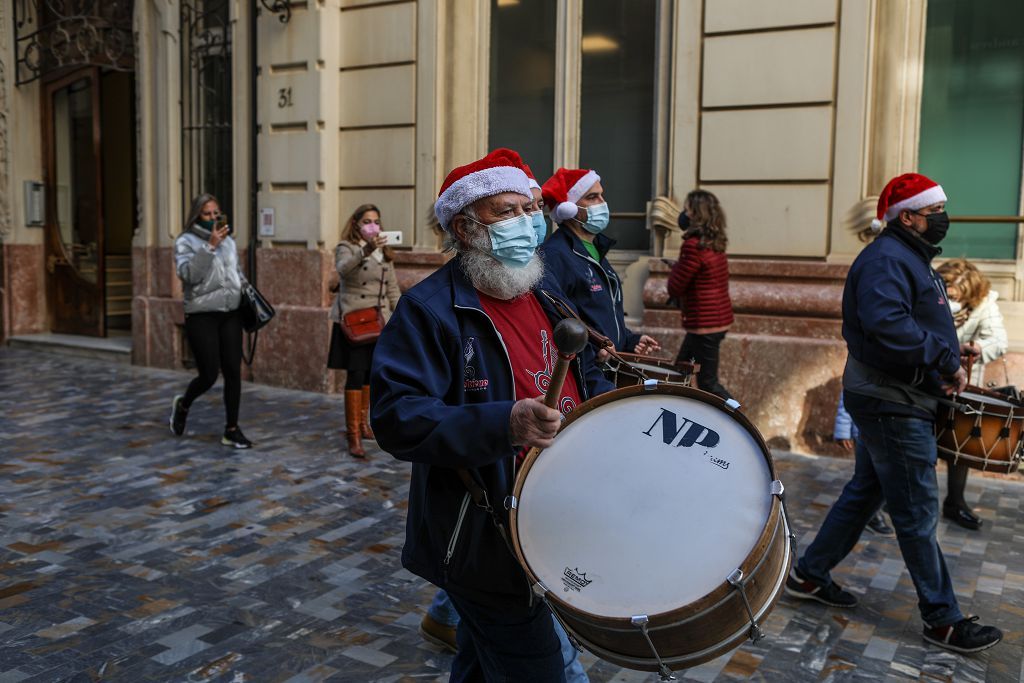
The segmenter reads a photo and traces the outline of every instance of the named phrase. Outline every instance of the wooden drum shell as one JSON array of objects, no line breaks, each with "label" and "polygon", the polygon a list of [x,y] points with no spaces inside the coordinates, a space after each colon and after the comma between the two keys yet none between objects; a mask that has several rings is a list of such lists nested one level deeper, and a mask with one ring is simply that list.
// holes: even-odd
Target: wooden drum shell
[{"label": "wooden drum shell", "polygon": [[1024,447],[1024,406],[1014,405],[1010,397],[995,393],[980,387],[968,386],[965,392],[992,398],[1008,405],[980,402],[961,395],[957,402],[965,403],[982,414],[961,412],[950,406],[940,409],[936,422],[937,447],[940,456],[953,464],[962,462],[971,468],[991,472],[1007,474],[1015,472],[1019,467]]}]

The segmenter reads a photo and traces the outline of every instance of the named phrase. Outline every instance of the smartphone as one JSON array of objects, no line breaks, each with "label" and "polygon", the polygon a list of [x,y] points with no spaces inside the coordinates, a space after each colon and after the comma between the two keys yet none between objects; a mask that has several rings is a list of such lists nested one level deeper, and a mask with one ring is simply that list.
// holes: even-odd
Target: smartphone
[{"label": "smartphone", "polygon": [[228,233],[230,236],[233,232],[233,227],[229,224],[227,215],[222,213],[217,217],[215,227],[218,228],[225,226],[228,226]]},{"label": "smartphone", "polygon": [[387,245],[392,246],[401,245],[403,241],[403,235],[402,231],[392,230],[388,231],[381,231],[380,235],[387,239]]}]

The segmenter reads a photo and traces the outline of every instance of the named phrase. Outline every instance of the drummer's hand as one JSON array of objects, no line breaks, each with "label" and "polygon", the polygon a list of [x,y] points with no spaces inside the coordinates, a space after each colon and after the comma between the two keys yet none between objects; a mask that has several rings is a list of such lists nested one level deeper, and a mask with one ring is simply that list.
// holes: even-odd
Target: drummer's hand
[{"label": "drummer's hand", "polygon": [[947,395],[956,394],[961,394],[967,385],[967,377],[966,370],[960,367],[955,374],[948,378],[944,385],[944,390]]},{"label": "drummer's hand", "polygon": [[960,345],[960,352],[961,356],[977,357],[981,355],[981,347],[973,342],[969,342]]},{"label": "drummer's hand", "polygon": [[546,406],[540,398],[531,398],[517,401],[513,406],[510,417],[511,440],[514,446],[534,447],[542,449],[550,447],[560,426],[562,417],[560,412]]},{"label": "drummer's hand", "polygon": [[607,348],[602,348],[597,351],[596,356],[596,362],[601,363],[607,360],[611,356]]},{"label": "drummer's hand", "polygon": [[642,335],[636,345],[634,350],[636,354],[643,355],[647,355],[652,352],[660,350],[661,346],[655,339],[648,335]]}]

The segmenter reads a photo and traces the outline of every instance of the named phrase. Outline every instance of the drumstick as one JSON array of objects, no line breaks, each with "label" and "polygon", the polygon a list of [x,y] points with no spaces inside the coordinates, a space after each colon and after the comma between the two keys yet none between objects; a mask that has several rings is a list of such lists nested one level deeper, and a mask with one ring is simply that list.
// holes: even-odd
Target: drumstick
[{"label": "drumstick", "polygon": [[586,346],[588,339],[588,333],[584,325],[578,320],[574,318],[565,318],[556,325],[553,332],[554,343],[558,353],[558,357],[543,401],[549,408],[558,409],[560,396],[569,365],[578,353]]}]

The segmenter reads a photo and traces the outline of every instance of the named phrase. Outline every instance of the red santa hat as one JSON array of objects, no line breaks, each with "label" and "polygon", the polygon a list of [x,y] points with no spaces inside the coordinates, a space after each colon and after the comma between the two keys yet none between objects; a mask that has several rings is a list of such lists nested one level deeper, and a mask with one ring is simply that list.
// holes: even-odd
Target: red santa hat
[{"label": "red santa hat", "polygon": [[884,224],[896,218],[902,210],[914,211],[941,202],[947,201],[947,197],[940,185],[923,175],[914,173],[905,173],[890,180],[880,194],[878,201],[876,218],[872,220],[871,227],[874,232],[880,231]]},{"label": "red santa hat", "polygon": [[449,229],[451,219],[466,207],[480,199],[505,192],[515,192],[531,198],[528,176],[522,169],[523,163],[520,155],[512,150],[500,148],[491,152],[481,159],[454,169],[449,173],[440,189],[439,195],[434,207],[435,214],[442,228]]},{"label": "red santa hat", "polygon": [[561,223],[576,216],[579,210],[576,202],[585,195],[594,184],[600,181],[600,177],[594,170],[559,168],[554,175],[545,182],[541,188],[544,200],[557,223]]},{"label": "red santa hat", "polygon": [[530,188],[540,190],[542,189],[531,169],[528,164],[522,161],[522,169],[526,174],[528,178]]}]

